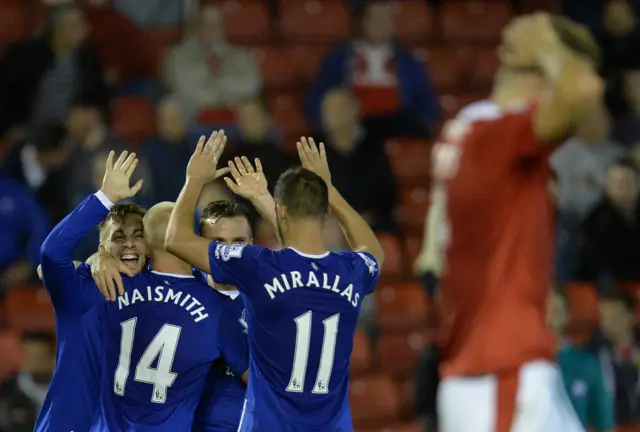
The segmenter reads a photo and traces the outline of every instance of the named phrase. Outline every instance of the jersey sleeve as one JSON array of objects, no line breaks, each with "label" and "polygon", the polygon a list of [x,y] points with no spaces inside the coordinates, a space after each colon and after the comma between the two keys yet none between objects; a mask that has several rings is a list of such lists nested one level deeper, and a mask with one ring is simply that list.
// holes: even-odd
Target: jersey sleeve
[{"label": "jersey sleeve", "polygon": [[228,300],[220,316],[220,320],[218,328],[218,341],[224,362],[230,367],[236,376],[241,376],[249,367],[249,352],[247,336],[248,327],[247,314],[240,299],[234,300]]},{"label": "jersey sleeve", "polygon": [[354,268],[354,276],[362,279],[363,293],[365,296],[370,294],[374,291],[380,276],[379,267],[378,263],[374,256],[366,252],[343,252],[341,255],[351,256],[352,261]]},{"label": "jersey sleeve", "polygon": [[504,154],[509,155],[516,160],[523,158],[538,157],[542,157],[547,158],[562,143],[558,142],[545,142],[538,139],[535,134],[534,121],[537,107],[534,103],[513,112],[506,112],[501,123],[504,130],[509,132],[509,137],[503,140],[496,141],[509,148],[503,149]]},{"label": "jersey sleeve", "polygon": [[590,426],[599,431],[611,430],[615,427],[614,416],[613,397],[606,388],[603,374],[598,361],[594,359],[591,369],[591,389],[589,392],[588,413],[589,417],[588,421]]},{"label": "jersey sleeve", "polygon": [[57,316],[68,315],[76,316],[83,313],[94,304],[97,297],[97,290],[87,267],[76,268],[71,257],[73,252],[84,237],[101,221],[107,216],[111,203],[102,194],[98,193],[88,197],[52,230],[42,245],[40,251],[43,283],[52,301]]},{"label": "jersey sleeve", "polygon": [[259,265],[259,261],[265,257],[268,249],[256,245],[227,244],[211,241],[209,248],[209,258],[211,274],[214,281],[218,283],[235,285],[242,292],[246,292],[247,288],[247,283],[252,279],[255,272]]}]

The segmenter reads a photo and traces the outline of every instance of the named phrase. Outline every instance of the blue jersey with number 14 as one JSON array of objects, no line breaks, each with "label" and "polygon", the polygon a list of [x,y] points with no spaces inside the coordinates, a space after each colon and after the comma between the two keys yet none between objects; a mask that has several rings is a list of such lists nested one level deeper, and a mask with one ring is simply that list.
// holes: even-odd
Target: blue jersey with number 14
[{"label": "blue jersey with number 14", "polygon": [[103,331],[101,399],[101,414],[99,423],[93,430],[99,431],[174,432],[190,431],[193,423],[195,411],[211,366],[221,353],[217,335],[222,303],[227,299],[194,277],[150,271],[138,274],[132,278],[123,278],[125,293],[114,302],[103,302],[96,309]]},{"label": "blue jersey with number 14", "polygon": [[240,431],[265,431],[294,432],[301,431],[344,432],[353,430],[348,399],[349,365],[361,302],[363,298],[374,290],[379,274],[378,265],[374,257],[366,253],[349,252],[308,255],[291,248],[275,251],[252,245],[226,245],[213,241],[209,249],[211,275],[216,282],[235,285],[241,292],[248,314],[248,337],[250,352],[250,376],[246,394]]}]

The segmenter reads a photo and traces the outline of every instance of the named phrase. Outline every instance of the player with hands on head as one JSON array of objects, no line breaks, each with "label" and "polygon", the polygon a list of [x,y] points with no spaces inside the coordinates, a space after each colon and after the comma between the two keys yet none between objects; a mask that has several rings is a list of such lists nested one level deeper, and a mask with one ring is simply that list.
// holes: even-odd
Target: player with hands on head
[{"label": "player with hands on head", "polygon": [[[102,336],[95,314],[88,313],[93,304],[86,299],[95,289],[82,290],[83,285],[91,281],[91,271],[86,264],[75,265],[71,258],[72,253],[86,234],[107,217],[115,202],[132,197],[141,189],[142,181],[130,187],[130,179],[138,163],[135,153],[122,152],[115,162],[113,150],[108,156],[101,189],[87,198],[52,230],[41,247],[41,272],[44,285],[51,298],[56,318],[57,348],[57,363],[51,383],[36,423],[35,431],[62,430],[89,430],[94,421],[99,397],[98,391],[100,379],[99,352]],[[113,221],[127,236],[142,235],[142,217],[128,221]]]}]

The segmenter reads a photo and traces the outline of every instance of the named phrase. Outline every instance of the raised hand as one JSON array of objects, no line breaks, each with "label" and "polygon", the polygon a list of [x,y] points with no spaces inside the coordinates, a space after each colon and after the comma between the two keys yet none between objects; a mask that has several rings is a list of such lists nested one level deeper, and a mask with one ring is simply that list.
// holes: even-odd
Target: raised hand
[{"label": "raised hand", "polygon": [[233,180],[228,177],[223,178],[226,184],[233,193],[251,201],[270,194],[269,193],[267,183],[260,160],[255,158],[255,169],[246,156],[236,158],[228,163]]},{"label": "raised hand", "polygon": [[329,186],[331,183],[331,176],[327,160],[324,143],[320,143],[319,150],[312,138],[302,137],[300,141],[297,142],[297,150],[303,168],[313,172],[322,178]]},{"label": "raised hand", "polygon": [[130,186],[130,179],[138,164],[138,160],[135,153],[130,153],[123,151],[114,163],[114,151],[110,151],[106,163],[106,168],[102,183],[101,190],[110,201],[115,203],[124,199],[130,198],[136,195],[141,188],[143,183],[142,179],[138,181],[135,185]]},{"label": "raised hand", "polygon": [[195,181],[204,184],[214,181],[229,172],[229,168],[224,168],[217,171],[217,164],[224,149],[227,139],[223,130],[218,131],[214,131],[206,142],[204,136],[200,137],[195,150],[188,164],[186,172],[186,176],[188,180]]}]

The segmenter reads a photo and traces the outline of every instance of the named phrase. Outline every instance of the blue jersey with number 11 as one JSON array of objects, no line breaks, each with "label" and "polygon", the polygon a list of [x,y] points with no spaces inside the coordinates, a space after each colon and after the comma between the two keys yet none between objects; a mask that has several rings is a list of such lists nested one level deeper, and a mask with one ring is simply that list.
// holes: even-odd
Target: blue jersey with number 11
[{"label": "blue jersey with number 11", "polygon": [[275,430],[282,432],[313,431],[340,432],[353,430],[348,400],[349,364],[362,299],[374,290],[379,274],[377,261],[370,254],[351,252],[308,255],[291,248],[275,251],[252,245],[226,245],[213,241],[210,246],[209,254],[212,277],[216,282],[235,285],[241,292],[248,314],[248,337],[250,352],[250,374],[240,431],[254,431]]}]

